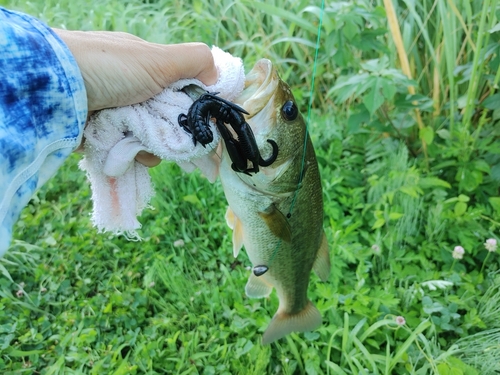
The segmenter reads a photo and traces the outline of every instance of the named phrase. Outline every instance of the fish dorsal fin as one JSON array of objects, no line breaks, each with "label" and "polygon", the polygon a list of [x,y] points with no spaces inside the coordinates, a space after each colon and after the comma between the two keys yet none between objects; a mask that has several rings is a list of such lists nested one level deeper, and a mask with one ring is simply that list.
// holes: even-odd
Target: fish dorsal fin
[{"label": "fish dorsal fin", "polygon": [[291,242],[292,237],[291,228],[284,214],[280,211],[277,208],[274,204],[271,204],[265,211],[259,212],[259,216],[263,219],[268,227],[275,236],[287,242]]},{"label": "fish dorsal fin", "polygon": [[317,253],[315,261],[313,265],[313,269],[318,276],[322,281],[326,281],[328,279],[330,271],[330,262],[327,239],[325,233],[323,232],[321,244]]},{"label": "fish dorsal fin", "polygon": [[271,321],[262,338],[262,344],[265,345],[277,340],[294,331],[299,332],[311,331],[316,329],[321,325],[322,319],[321,315],[317,308],[309,301],[303,310],[295,314],[286,314],[288,313],[278,311]]},{"label": "fish dorsal fin", "polygon": [[251,273],[249,277],[248,281],[245,287],[245,292],[248,297],[253,298],[261,298],[269,296],[272,291],[272,286],[264,281],[262,277],[258,277]]},{"label": "fish dorsal fin", "polygon": [[241,222],[232,209],[228,206],[225,217],[226,218],[226,222],[229,228],[233,230],[232,240],[233,244],[233,254],[235,258],[237,257],[241,248],[243,244],[243,227]]}]

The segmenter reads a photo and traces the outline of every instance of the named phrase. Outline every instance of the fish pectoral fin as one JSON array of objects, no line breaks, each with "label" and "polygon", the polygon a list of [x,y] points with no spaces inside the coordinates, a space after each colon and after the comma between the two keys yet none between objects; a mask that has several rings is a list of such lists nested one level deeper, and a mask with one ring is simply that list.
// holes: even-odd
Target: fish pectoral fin
[{"label": "fish pectoral fin", "polygon": [[298,313],[292,315],[287,313],[278,311],[271,321],[262,338],[262,344],[265,345],[281,338],[292,332],[303,332],[315,330],[321,325],[322,319],[320,312],[317,309],[309,300],[308,303],[304,309]]},{"label": "fish pectoral fin", "polygon": [[271,294],[273,287],[269,284],[264,281],[262,277],[257,277],[252,273],[249,277],[248,281],[245,287],[245,292],[248,297],[253,298],[261,298],[269,296]]},{"label": "fish pectoral fin", "polygon": [[226,218],[226,222],[229,228],[233,230],[232,238],[233,246],[233,254],[235,258],[237,257],[241,248],[243,244],[243,227],[241,222],[232,209],[228,206],[225,217]]},{"label": "fish pectoral fin", "polygon": [[259,216],[263,219],[268,227],[275,236],[287,242],[291,242],[292,236],[291,229],[290,225],[285,216],[274,204],[271,204],[265,211],[259,212]]},{"label": "fish pectoral fin", "polygon": [[230,229],[234,229],[235,222],[237,218],[233,211],[228,205],[225,216],[226,222]]},{"label": "fish pectoral fin", "polygon": [[329,250],[327,239],[325,234],[323,231],[322,241],[318,251],[316,257],[315,261],[313,265],[313,269],[319,278],[323,281],[327,281],[330,273],[330,267],[331,269],[330,263]]}]

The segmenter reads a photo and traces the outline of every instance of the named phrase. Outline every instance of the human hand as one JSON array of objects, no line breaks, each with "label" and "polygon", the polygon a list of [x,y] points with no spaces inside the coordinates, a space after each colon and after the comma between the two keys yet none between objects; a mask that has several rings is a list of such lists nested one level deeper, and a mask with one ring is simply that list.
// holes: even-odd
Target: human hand
[{"label": "human hand", "polygon": [[[214,84],[218,77],[217,70],[214,64],[212,54],[208,46],[202,43],[189,43],[165,45],[150,43],[135,36],[127,33],[102,31],[94,32],[71,31],[59,29],[54,29],[71,51],[77,62],[83,77],[87,93],[89,114],[97,110],[140,103],[156,95],[173,82],[183,78],[196,78],[208,85]],[[149,167],[159,164],[160,159],[153,155],[145,152],[141,152],[137,155],[136,160]]]}]

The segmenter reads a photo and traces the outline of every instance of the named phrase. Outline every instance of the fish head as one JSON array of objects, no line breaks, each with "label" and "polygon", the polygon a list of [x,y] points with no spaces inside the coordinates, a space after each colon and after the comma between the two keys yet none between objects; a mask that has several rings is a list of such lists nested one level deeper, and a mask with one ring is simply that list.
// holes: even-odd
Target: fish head
[{"label": "fish head", "polygon": [[[236,101],[240,105],[250,114],[245,117],[254,134],[257,145],[263,159],[271,157],[273,150],[270,140],[274,141],[278,147],[278,154],[276,159],[270,166],[260,167],[260,172],[251,178],[254,185],[256,180],[261,180],[259,184],[266,184],[283,176],[290,168],[295,169],[300,167],[300,160],[302,155],[304,142],[307,133],[304,119],[298,109],[297,104],[290,88],[280,77],[276,69],[269,59],[260,59],[246,76],[245,88]],[[298,171],[289,171],[291,175],[296,175]],[[241,176],[246,179],[249,177]]]}]

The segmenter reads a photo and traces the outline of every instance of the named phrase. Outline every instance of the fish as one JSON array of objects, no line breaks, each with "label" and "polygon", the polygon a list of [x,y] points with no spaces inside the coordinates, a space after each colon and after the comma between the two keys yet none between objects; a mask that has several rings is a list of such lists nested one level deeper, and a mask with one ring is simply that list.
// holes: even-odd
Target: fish
[{"label": "fish", "polygon": [[261,298],[269,296],[274,288],[279,298],[279,306],[262,337],[262,344],[269,344],[293,332],[313,331],[322,324],[321,313],[307,297],[307,292],[312,269],[323,282],[329,278],[330,264],[328,244],[323,227],[323,205],[321,180],[315,152],[303,118],[298,109],[290,87],[281,78],[270,60],[261,58],[246,76],[244,91],[234,101],[250,114],[244,117],[252,130],[261,155],[267,160],[274,151],[272,146],[273,140],[278,147],[278,153],[272,165],[261,167],[257,173],[248,174],[235,172],[231,167],[231,160],[226,150],[222,151],[219,176],[228,205],[225,217],[227,224],[232,230],[233,253],[235,258],[243,246],[254,268],[244,289],[249,298]]}]

